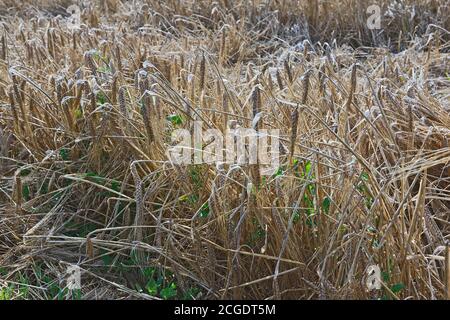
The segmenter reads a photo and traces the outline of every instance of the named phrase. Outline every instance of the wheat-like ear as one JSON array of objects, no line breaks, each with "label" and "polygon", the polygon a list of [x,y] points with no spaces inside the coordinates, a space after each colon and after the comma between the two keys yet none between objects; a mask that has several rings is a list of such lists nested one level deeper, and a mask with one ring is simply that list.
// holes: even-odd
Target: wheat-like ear
[{"label": "wheat-like ear", "polygon": [[358,65],[355,63],[353,66],[351,74],[351,80],[348,98],[346,103],[345,110],[347,112],[349,112],[351,108],[352,103],[354,94],[356,87],[356,73]]},{"label": "wheat-like ear", "polygon": [[284,88],[284,85],[281,77],[281,73],[280,73],[279,69],[277,69],[276,74],[277,83],[280,90],[281,92]]},{"label": "wheat-like ear", "polygon": [[268,92],[274,92],[274,86],[272,78],[272,76],[268,70],[267,72],[267,80]]},{"label": "wheat-like ear", "polygon": [[133,81],[134,87],[137,90],[139,90],[139,70],[135,72],[134,75],[134,79],[133,77],[134,83]]},{"label": "wheat-like ear", "polygon": [[16,76],[12,74],[11,79],[12,77],[13,87],[14,96],[16,100],[16,101],[18,104],[20,109],[22,110],[23,108],[22,94],[21,93],[19,87],[18,81]]},{"label": "wheat-like ear", "polygon": [[120,47],[117,45],[116,44],[115,51],[115,56],[117,64],[117,68],[121,73],[123,70],[123,69],[121,57]]},{"label": "wheat-like ear", "polygon": [[13,88],[10,88],[8,93],[11,111],[13,119],[13,124],[15,128],[16,131],[19,131],[19,123],[18,114],[16,106],[14,97]]},{"label": "wheat-like ear", "polygon": [[284,65],[285,71],[287,75],[289,83],[290,84],[292,84],[293,81],[293,77],[292,72],[290,66],[289,59],[290,61],[290,55],[289,53],[287,57],[284,61]]},{"label": "wheat-like ear", "polygon": [[72,31],[72,40],[73,50],[76,51],[77,49],[77,39],[76,35],[77,35],[76,31]]},{"label": "wheat-like ear", "polygon": [[414,118],[413,112],[412,105],[409,105],[408,108],[408,132],[410,136],[409,141],[409,150],[413,150],[414,146],[414,139],[415,135],[414,130],[414,125],[413,116]]},{"label": "wheat-like ear", "polygon": [[2,47],[1,54],[1,58],[2,60],[6,60],[7,56],[7,44],[5,35],[2,35],[1,41]]},{"label": "wheat-like ear", "polygon": [[32,62],[32,50],[31,46],[27,43],[24,44],[26,51],[26,58],[31,64]]},{"label": "wheat-like ear", "polygon": [[291,117],[291,130],[290,149],[289,164],[290,164],[294,163],[292,161],[295,149],[295,144],[297,137],[298,126],[299,112],[299,106],[297,105],[292,112]]},{"label": "wheat-like ear", "polygon": [[[252,95],[252,113],[253,119],[255,119],[262,108],[261,105],[261,95],[259,86],[259,82],[258,78],[255,82],[255,86]],[[258,130],[259,125],[259,121],[257,121],[255,128],[255,130]]]},{"label": "wheat-like ear", "polygon": [[168,83],[172,84],[172,63],[167,61],[164,61],[165,71],[165,76],[168,82]]},{"label": "wheat-like ear", "polygon": [[180,69],[184,69],[185,64],[185,60],[184,55],[180,55],[180,58],[179,56],[180,61],[179,66],[180,64]]},{"label": "wheat-like ear", "polygon": [[129,118],[128,111],[126,105],[126,96],[125,98],[126,92],[126,88],[124,87],[120,87],[118,94],[119,109],[122,116],[122,122],[121,120],[122,126],[122,130],[125,136],[127,134],[126,133],[129,129],[129,121],[128,123]]},{"label": "wheat-like ear", "polygon": [[113,105],[116,105],[117,101],[117,87],[118,77],[118,73],[115,73],[113,76],[111,87],[111,101]]},{"label": "wheat-like ear", "polygon": [[51,29],[50,27],[47,31],[47,49],[52,58],[55,58],[54,53],[53,36],[53,34]]},{"label": "wheat-like ear", "polygon": [[128,119],[128,114],[126,106],[126,100],[125,96],[126,92],[126,88],[124,87],[120,87],[118,94],[119,108],[121,113],[124,118],[124,119]]},{"label": "wheat-like ear", "polygon": [[[290,159],[289,163],[291,164],[293,163],[292,161],[295,150],[295,144],[297,137],[298,126],[299,118],[299,106],[297,105],[294,109],[291,114],[291,129],[290,152]],[[303,92],[301,102],[302,105],[305,105],[307,101],[308,97],[310,82],[310,73],[308,70],[304,76],[303,83]]]},{"label": "wheat-like ear", "polygon": [[[259,79],[256,79],[255,84],[255,85],[252,97],[252,101],[253,109],[252,107],[253,119],[253,128],[257,131],[259,130],[260,124],[259,125],[260,119],[258,119],[260,111],[262,110],[262,106]],[[257,189],[259,188],[260,180],[260,169],[258,155],[257,156],[257,163],[252,166],[252,174],[254,183]]]},{"label": "wheat-like ear", "polygon": [[96,96],[95,92],[91,89],[91,91],[89,95],[90,101],[90,119],[86,120],[88,121],[88,125],[91,132],[91,136],[94,138],[97,136],[96,131],[96,116],[95,112],[97,107]]},{"label": "wheat-like ear", "polygon": [[349,123],[348,121],[352,103],[353,99],[354,92],[356,87],[356,75],[357,65],[355,62],[352,69],[350,85],[348,97],[343,107],[339,112],[338,127],[338,131],[339,137],[346,141],[348,140],[348,129]]},{"label": "wheat-like ear", "polygon": [[[193,105],[197,104],[196,103],[195,94],[195,84],[196,80],[195,76],[198,64],[198,61],[197,56],[194,61],[194,63],[191,70],[191,75],[188,75],[188,79],[190,76],[190,81],[188,81],[188,83],[190,87],[190,93],[189,98]],[[189,107],[187,111],[190,112],[190,108]]]},{"label": "wheat-like ear", "polygon": [[23,187],[22,186],[22,182],[21,178],[19,174],[16,174],[14,178],[14,189],[16,205],[16,213],[18,213],[18,215],[21,211],[23,199],[22,196],[22,192]]},{"label": "wheat-like ear", "polygon": [[57,99],[58,105],[62,105],[61,104],[63,100],[63,90],[61,81],[59,81],[55,83],[56,87],[55,88]]},{"label": "wheat-like ear", "polygon": [[[163,106],[160,99],[158,95],[159,90],[161,87],[155,79],[153,79],[154,81],[152,85],[152,91],[156,93],[151,96],[150,99],[154,113],[153,111],[153,114],[157,113],[156,114],[158,120],[162,120],[164,115],[163,108]],[[155,122],[156,127],[157,126],[161,124],[161,122]],[[160,130],[159,128],[155,130]]]},{"label": "wheat-like ear", "polygon": [[60,43],[60,47],[65,47],[65,37],[63,33],[62,32],[58,34],[60,35],[59,37]]},{"label": "wheat-like ear", "polygon": [[[450,169],[448,163],[450,117],[447,104],[445,1],[406,0],[415,10],[414,24],[404,24],[404,19],[391,19],[383,29],[389,37],[373,37],[372,32],[365,32],[364,6],[343,6],[338,0],[204,1],[194,5],[189,1],[129,1],[103,0],[101,5],[87,5],[82,12],[82,25],[73,30],[64,18],[46,17],[40,1],[29,0],[37,17],[29,17],[27,5],[0,0],[10,4],[10,10],[1,10],[0,35],[0,254],[17,256],[13,264],[4,263],[10,281],[15,273],[32,274],[34,260],[42,261],[50,273],[57,274],[55,260],[87,259],[83,266],[89,274],[100,250],[115,262],[135,260],[137,269],[121,272],[133,278],[119,287],[125,290],[111,290],[121,275],[117,268],[109,268],[108,283],[93,277],[89,285],[100,295],[116,297],[161,298],[166,290],[153,293],[134,290],[134,285],[146,286],[149,271],[178,289],[176,297],[196,291],[194,299],[265,299],[380,298],[384,292],[365,290],[357,278],[370,265],[379,264],[381,270],[391,270],[390,283],[404,283],[403,290],[383,289],[394,298],[450,298],[450,253],[447,247]],[[178,165],[168,154],[200,160],[191,154],[199,144],[193,123],[201,119],[203,135],[213,129],[215,138],[201,144],[202,152],[222,152],[223,164]],[[236,165],[236,144],[243,142],[246,160],[256,159],[251,141],[267,148],[257,153],[256,162]],[[268,151],[264,160],[278,160],[274,174],[261,178],[262,154]],[[40,283],[29,283],[28,297],[51,297]],[[8,299],[27,298],[23,290],[7,290]],[[57,235],[58,250],[46,256],[55,242],[40,240]],[[294,9],[297,3],[308,21],[300,21]],[[398,15],[407,14],[407,8],[395,8]],[[97,229],[83,236],[85,227]],[[380,6],[386,7],[390,0],[380,0]],[[368,77],[362,78],[360,72],[370,70]],[[413,28],[424,23],[430,28]],[[82,290],[88,300],[91,291]],[[78,233],[77,237],[60,236]],[[352,49],[358,43],[365,47]]]},{"label": "wheat-like ear", "polygon": [[312,74],[308,70],[304,76],[303,83],[303,91],[302,100],[301,102],[303,105],[307,103],[308,96],[310,83],[310,75]]},{"label": "wheat-like ear", "polygon": [[226,28],[224,25],[222,28],[221,39],[221,43],[219,53],[219,60],[220,64],[221,64],[225,63],[226,59]]},{"label": "wheat-like ear", "polygon": [[206,61],[204,53],[202,53],[202,58],[200,64],[200,71],[199,84],[200,92],[203,92],[205,88],[206,67]]},{"label": "wheat-like ear", "polygon": [[141,106],[140,111],[141,113],[149,142],[153,142],[155,138],[151,122],[151,119],[149,109],[150,108],[149,97],[147,92],[149,88],[148,78],[145,76],[139,79],[139,87],[141,95],[141,102],[140,100]]},{"label": "wheat-like ear", "polygon": [[225,132],[227,129],[228,121],[229,117],[228,112],[229,114],[229,108],[228,95],[226,91],[225,90],[222,94],[222,103],[224,115],[223,120],[223,131]]},{"label": "wheat-like ear", "polygon": [[319,91],[321,95],[324,95],[325,93],[325,66],[326,65],[322,64],[319,69],[318,77],[319,83]]},{"label": "wheat-like ear", "polygon": [[91,52],[86,52],[84,56],[85,60],[85,64],[94,76],[96,79],[97,77],[97,68],[96,66]]},{"label": "wheat-like ear", "polygon": [[61,102],[64,112],[68,125],[69,129],[73,131],[75,130],[74,126],[74,122],[72,116],[70,106],[71,108],[71,104],[70,102],[71,98],[67,97],[69,98],[63,99],[62,104]]}]

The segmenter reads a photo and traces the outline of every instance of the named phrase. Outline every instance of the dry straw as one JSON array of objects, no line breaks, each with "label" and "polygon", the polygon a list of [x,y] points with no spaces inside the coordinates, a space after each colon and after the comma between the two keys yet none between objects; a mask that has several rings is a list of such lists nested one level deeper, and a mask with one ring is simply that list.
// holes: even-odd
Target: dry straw
[{"label": "dry straw", "polygon": [[[449,254],[449,138],[450,118],[448,66],[448,6],[442,1],[409,0],[394,8],[385,0],[378,4],[391,12],[383,17],[383,32],[368,31],[366,23],[368,0],[330,1],[253,1],[150,2],[141,9],[138,4],[111,0],[102,5],[93,2],[83,8],[79,28],[72,29],[58,13],[66,3],[24,0],[20,5],[6,1],[11,10],[3,13],[0,52],[0,265],[8,274],[0,280],[0,294],[10,291],[14,299],[57,299],[44,285],[38,269],[58,285],[66,264],[77,263],[83,270],[82,299],[117,298],[185,298],[190,294],[196,299],[450,299]],[[249,127],[280,130],[280,165],[270,175],[260,176],[260,166],[230,163],[174,165],[165,152],[175,143],[174,130],[193,133],[193,120],[202,120],[204,128],[220,129]],[[381,290],[367,290],[367,268],[377,264],[384,276]],[[210,142],[202,141],[194,147],[207,148]],[[160,284],[155,293],[152,283]],[[28,289],[22,290],[24,278]]]}]

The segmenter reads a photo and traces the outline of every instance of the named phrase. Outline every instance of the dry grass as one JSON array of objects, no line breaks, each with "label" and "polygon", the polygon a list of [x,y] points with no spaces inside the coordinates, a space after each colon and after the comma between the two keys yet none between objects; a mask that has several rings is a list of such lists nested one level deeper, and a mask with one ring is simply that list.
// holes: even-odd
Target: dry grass
[{"label": "dry grass", "polygon": [[[407,1],[395,8],[392,1],[379,1],[386,13],[390,4],[392,15],[383,17],[381,32],[372,32],[365,27],[367,1],[307,1],[300,5],[295,1],[253,1],[203,1],[199,3],[150,1],[144,5],[137,1],[122,5],[120,1],[108,0],[83,8],[81,29],[72,32],[62,17],[69,2],[26,1],[20,5],[0,0],[3,25],[0,31],[0,290],[5,298],[64,298],[62,273],[70,262],[83,269],[82,298],[162,298],[172,295],[160,291],[174,283],[178,299],[188,295],[203,299],[370,299],[442,299],[446,297],[445,245],[449,236],[450,180],[450,118],[448,5],[443,1]],[[191,128],[191,120],[203,120],[207,127],[225,130],[228,121],[246,128],[258,112],[263,112],[257,129],[281,129],[281,166],[276,175],[262,179],[251,166],[171,165],[165,154],[173,128]],[[378,264],[383,272],[383,289],[368,293],[364,279],[368,265]],[[152,279],[162,280],[156,296],[146,287]]]}]

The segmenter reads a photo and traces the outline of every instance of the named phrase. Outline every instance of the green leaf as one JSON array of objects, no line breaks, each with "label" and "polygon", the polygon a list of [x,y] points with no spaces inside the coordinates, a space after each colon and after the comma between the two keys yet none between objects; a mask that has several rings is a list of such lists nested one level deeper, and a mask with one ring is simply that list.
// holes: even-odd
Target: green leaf
[{"label": "green leaf", "polygon": [[134,249],[132,249],[130,255],[131,260],[133,264],[138,265],[140,264],[140,258],[138,252],[138,250]]},{"label": "green leaf", "polygon": [[75,300],[81,300],[82,296],[82,294],[81,289],[73,289],[71,293],[72,293],[72,299]]},{"label": "green leaf", "polygon": [[20,296],[24,299],[27,299],[29,291],[29,287],[28,286],[30,281],[29,280],[26,276],[22,275],[23,274],[19,272],[17,279],[17,282],[20,283],[19,288],[19,292]]},{"label": "green leaf", "polygon": [[142,272],[145,278],[146,277],[147,279],[151,279],[153,278],[156,271],[155,267],[145,267]]},{"label": "green leaf", "polygon": [[325,197],[323,201],[322,202],[322,207],[324,211],[324,212],[328,214],[329,213],[329,209],[331,204],[331,199],[329,197]]},{"label": "green leaf", "polygon": [[31,170],[29,169],[24,169],[20,171],[20,176],[26,176],[30,174],[31,172]]},{"label": "green leaf", "polygon": [[138,284],[135,284],[135,290],[141,293],[143,292],[143,291],[142,287]]},{"label": "green leaf", "polygon": [[13,287],[11,285],[5,288],[1,289],[0,290],[0,301],[3,300],[11,300],[12,298],[13,291]]},{"label": "green leaf", "polygon": [[365,199],[365,204],[368,209],[370,209],[372,207],[374,199],[373,201],[373,198],[369,197],[368,197],[366,198]]},{"label": "green leaf", "polygon": [[312,162],[308,161],[305,166],[305,177],[308,177],[310,173],[311,169],[311,163]]},{"label": "green leaf", "polygon": [[117,192],[120,192],[120,188],[121,184],[117,181],[113,180],[111,183],[111,189]]},{"label": "green leaf", "polygon": [[105,266],[111,266],[113,263],[113,257],[110,255],[105,253],[107,252],[105,251],[103,252],[102,253],[102,257],[101,257],[103,262]]},{"label": "green leaf", "polygon": [[189,203],[194,205],[198,202],[199,198],[197,194],[192,194],[194,195],[189,195],[188,199],[187,199]]},{"label": "green leaf", "polygon": [[99,66],[101,67],[97,68],[97,71],[103,73],[109,73],[111,72],[111,68],[108,66]]},{"label": "green leaf", "polygon": [[153,279],[151,279],[147,282],[146,287],[147,293],[152,296],[156,296],[158,292],[158,286],[155,280]]},{"label": "green leaf", "polygon": [[361,173],[360,179],[364,181],[368,181],[369,180],[369,176],[366,172],[362,172],[364,173]]},{"label": "green leaf", "polygon": [[58,288],[57,300],[64,300],[65,297],[68,291],[68,289],[66,288]]},{"label": "green leaf", "polygon": [[200,167],[196,166],[193,166],[190,170],[190,176],[193,182],[197,188],[201,188],[203,186],[200,173]]},{"label": "green leaf", "polygon": [[89,172],[85,174],[86,179],[88,177],[92,178],[93,181],[98,184],[103,184],[103,183],[105,179],[105,178],[102,177],[97,174],[98,173],[93,172]]},{"label": "green leaf", "polygon": [[166,300],[174,297],[177,295],[176,284],[172,282],[168,287],[162,289],[160,294],[162,298]]},{"label": "green leaf", "polygon": [[209,207],[209,203],[207,202],[205,203],[204,203],[200,210],[200,217],[204,218],[208,216],[210,211]]},{"label": "green leaf", "polygon": [[47,194],[49,190],[48,191],[48,186],[49,186],[47,182],[43,182],[41,186],[38,191],[39,194],[44,195],[42,194]]},{"label": "green leaf", "polygon": [[97,95],[97,104],[102,105],[106,103],[106,96],[102,93],[104,92],[99,92]]},{"label": "green leaf", "polygon": [[0,267],[0,275],[2,276],[6,276],[8,273],[7,269],[3,267]]},{"label": "green leaf", "polygon": [[82,117],[83,113],[81,109],[82,108],[78,108],[74,110],[74,115],[75,119],[80,119]]},{"label": "green leaf", "polygon": [[27,185],[23,185],[22,188],[22,193],[23,197],[25,200],[29,200],[30,196],[30,190],[28,186]]},{"label": "green leaf", "polygon": [[283,168],[281,167],[279,167],[275,173],[274,175],[275,177],[280,176],[284,175],[283,174]]},{"label": "green leaf", "polygon": [[181,115],[176,114],[172,114],[172,115],[167,116],[167,120],[168,120],[174,125],[181,125],[183,123],[183,119]]},{"label": "green leaf", "polygon": [[401,291],[405,286],[403,283],[396,283],[398,284],[394,284],[391,288],[391,291],[396,294],[397,293]]},{"label": "green leaf", "polygon": [[68,161],[69,160],[69,156],[70,150],[66,148],[62,148],[61,150],[60,148],[59,154],[61,158],[65,161]]},{"label": "green leaf", "polygon": [[314,208],[314,204],[313,199],[311,199],[306,193],[303,198],[304,201],[307,206],[308,209],[312,209]]}]

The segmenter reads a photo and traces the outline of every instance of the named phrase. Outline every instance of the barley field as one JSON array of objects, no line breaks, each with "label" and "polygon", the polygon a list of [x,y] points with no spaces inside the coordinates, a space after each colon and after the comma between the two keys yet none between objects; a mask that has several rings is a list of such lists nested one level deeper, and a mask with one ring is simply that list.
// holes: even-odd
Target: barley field
[{"label": "barley field", "polygon": [[[450,2],[437,0],[317,0],[305,1],[283,0],[124,1],[114,0],[90,1],[0,0],[0,300],[26,299],[450,299],[450,37]],[[222,134],[235,128],[251,128],[261,137],[263,132],[277,132],[276,166],[262,175],[261,163],[207,162],[175,163],[167,151],[178,144],[175,133],[196,134],[195,123],[200,123],[203,130]],[[187,151],[209,149],[214,139],[202,138]],[[380,25],[373,29],[369,7],[377,5]]]}]

